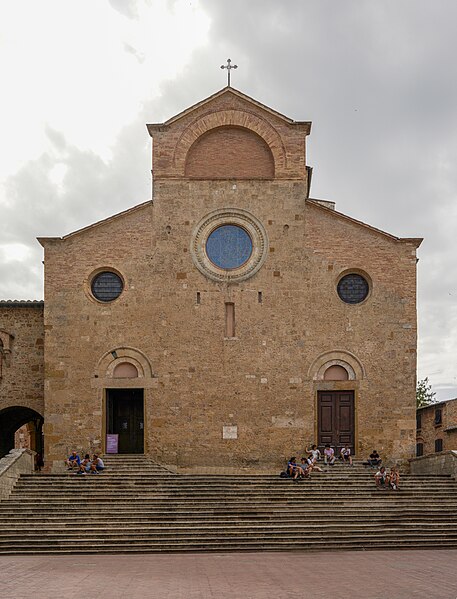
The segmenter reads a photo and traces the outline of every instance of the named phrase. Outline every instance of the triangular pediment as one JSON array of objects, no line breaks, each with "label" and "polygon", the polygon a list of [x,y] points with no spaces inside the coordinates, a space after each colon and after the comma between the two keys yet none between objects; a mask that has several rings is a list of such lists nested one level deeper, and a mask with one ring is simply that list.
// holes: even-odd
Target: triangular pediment
[{"label": "triangular pediment", "polygon": [[258,101],[238,90],[232,87],[227,86],[215,93],[175,115],[163,123],[158,123],[148,124],[147,126],[150,133],[158,127],[167,127],[186,117],[192,113],[199,110],[207,105],[209,106],[218,100],[227,96],[231,96],[251,105],[251,106],[266,112],[271,116],[278,118],[284,122],[291,125],[304,125],[310,129],[312,123],[308,121],[295,121],[279,112]]}]

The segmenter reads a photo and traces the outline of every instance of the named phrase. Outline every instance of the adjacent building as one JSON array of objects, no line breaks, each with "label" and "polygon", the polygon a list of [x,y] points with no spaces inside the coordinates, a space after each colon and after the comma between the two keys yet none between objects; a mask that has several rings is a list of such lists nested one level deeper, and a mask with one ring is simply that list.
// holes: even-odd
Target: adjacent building
[{"label": "adjacent building", "polygon": [[457,398],[425,406],[417,409],[416,455],[419,457],[425,455],[451,450],[457,450]]}]

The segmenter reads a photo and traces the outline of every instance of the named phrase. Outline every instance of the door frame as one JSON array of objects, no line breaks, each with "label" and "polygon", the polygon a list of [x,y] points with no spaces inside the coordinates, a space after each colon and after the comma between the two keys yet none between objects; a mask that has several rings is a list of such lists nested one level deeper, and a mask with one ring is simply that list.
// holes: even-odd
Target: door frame
[{"label": "door frame", "polygon": [[107,443],[106,439],[108,420],[108,391],[116,389],[135,390],[143,390],[143,452],[137,455],[145,455],[147,452],[148,441],[147,430],[147,404],[146,400],[147,390],[144,386],[140,386],[122,385],[122,379],[119,379],[119,384],[113,385],[115,384],[102,388],[102,422],[101,431],[102,435],[101,444],[103,454],[106,455],[106,447]]},{"label": "door frame", "polygon": [[359,391],[357,381],[352,380],[332,384],[323,386],[319,385],[316,386],[314,396],[314,427],[316,443],[318,445],[319,435],[319,392],[345,392],[352,391],[353,395],[354,405],[354,455],[358,455],[359,451],[358,418],[358,411]]}]

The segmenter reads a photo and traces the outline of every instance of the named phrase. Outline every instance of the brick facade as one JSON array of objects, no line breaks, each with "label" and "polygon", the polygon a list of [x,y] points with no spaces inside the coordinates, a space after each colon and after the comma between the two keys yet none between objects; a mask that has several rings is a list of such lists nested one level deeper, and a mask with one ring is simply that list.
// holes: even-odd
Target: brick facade
[{"label": "brick facade", "polygon": [[[354,394],[354,451],[364,457],[374,446],[387,457],[403,461],[415,455],[416,249],[421,240],[396,238],[334,211],[331,203],[310,200],[305,141],[311,126],[309,122],[295,122],[228,87],[163,124],[147,125],[153,140],[154,198],[142,205],[63,238],[40,238],[45,250],[45,433],[47,458],[57,466],[69,450],[105,449],[109,388],[144,389],[144,450],[155,459],[185,472],[209,465],[220,471],[277,468],[286,457],[318,439],[318,392],[347,391]],[[237,281],[207,277],[196,267],[192,244],[202,218],[222,213],[251,215],[253,224],[261,223],[264,255],[258,271]],[[337,283],[345,273],[361,273],[371,285],[368,298],[357,306],[342,302],[336,291]],[[118,273],[125,287],[118,299],[108,303],[97,302],[90,290],[95,273],[107,270]],[[124,361],[136,366],[138,378],[114,378],[115,367]],[[349,380],[325,381],[325,371],[334,364],[345,367]],[[235,336],[226,336],[226,303],[235,305]],[[230,178],[221,179],[221,166],[226,162]],[[239,143],[239,153],[226,150]]]}]

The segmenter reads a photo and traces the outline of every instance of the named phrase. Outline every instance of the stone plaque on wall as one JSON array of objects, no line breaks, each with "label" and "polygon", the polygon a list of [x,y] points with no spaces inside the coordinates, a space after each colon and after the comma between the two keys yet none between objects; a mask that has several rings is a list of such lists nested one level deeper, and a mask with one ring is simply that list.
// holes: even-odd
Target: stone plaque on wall
[{"label": "stone plaque on wall", "polygon": [[223,439],[237,439],[237,426],[223,426]]}]

